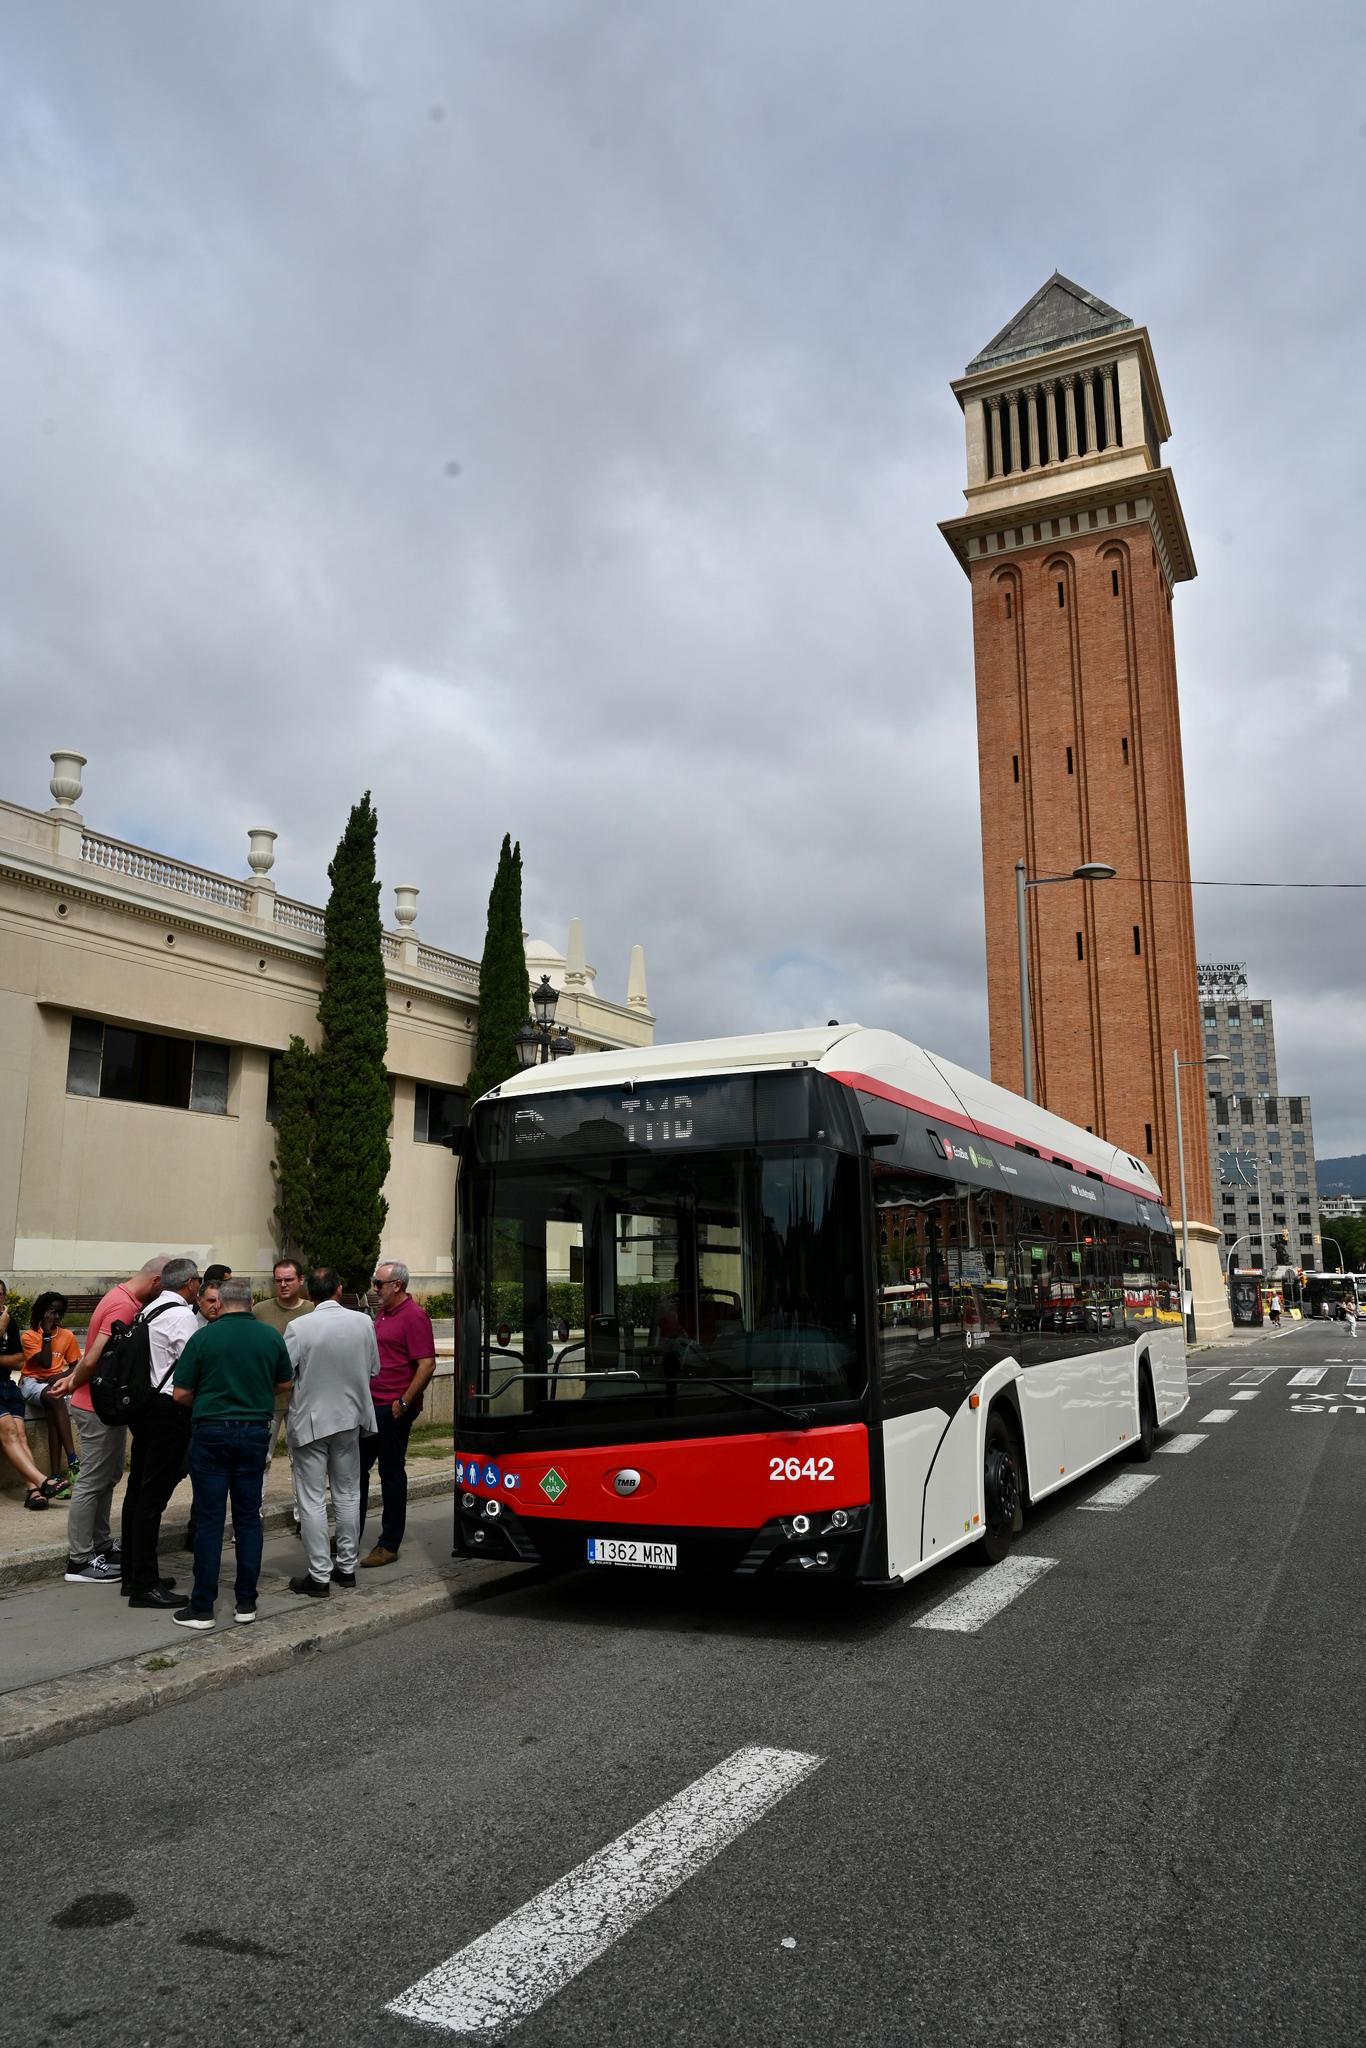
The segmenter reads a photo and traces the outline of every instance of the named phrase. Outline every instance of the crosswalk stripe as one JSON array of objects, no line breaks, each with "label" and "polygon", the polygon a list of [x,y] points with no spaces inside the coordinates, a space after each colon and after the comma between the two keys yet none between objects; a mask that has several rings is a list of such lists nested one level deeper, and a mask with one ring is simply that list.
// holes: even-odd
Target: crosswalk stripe
[{"label": "crosswalk stripe", "polygon": [[1238,1411],[1232,1408],[1221,1408],[1208,1412],[1202,1419],[1203,1423],[1210,1424],[1221,1424],[1235,1418]]},{"label": "crosswalk stripe", "polygon": [[1231,1384],[1235,1386],[1249,1385],[1260,1386],[1275,1374],[1277,1368],[1275,1366],[1251,1369],[1239,1375]]},{"label": "crosswalk stripe", "polygon": [[1366,1385],[1366,1366],[1357,1365],[1352,1367],[1349,1373],[1347,1384],[1349,1388],[1358,1388]]},{"label": "crosswalk stripe", "polygon": [[1302,1386],[1317,1386],[1326,1376],[1326,1366],[1304,1368],[1294,1374],[1288,1383],[1291,1388]]},{"label": "crosswalk stripe", "polygon": [[1013,1555],[976,1577],[971,1583],[936,1606],[912,1624],[915,1628],[974,1634],[1056,1564],[1057,1559],[1033,1556]]},{"label": "crosswalk stripe", "polygon": [[1256,1389],[1239,1391],[1233,1394],[1231,1398],[1237,1402],[1249,1402],[1259,1397]]},{"label": "crosswalk stripe", "polygon": [[739,1750],[491,1929],[424,1976],[386,2007],[387,2012],[456,2034],[492,2036],[526,2018],[564,1987],[825,1761],[817,1755],[773,1748],[748,1747]]},{"label": "crosswalk stripe", "polygon": [[1156,1448],[1159,1453],[1179,1455],[1189,1453],[1206,1440],[1203,1434],[1196,1433],[1176,1434],[1168,1440],[1158,1444]]},{"label": "crosswalk stripe", "polygon": [[1156,1481],[1158,1475],[1129,1473],[1116,1478],[1088,1499],[1078,1504],[1083,1510],[1109,1512],[1117,1511],[1129,1504]]}]

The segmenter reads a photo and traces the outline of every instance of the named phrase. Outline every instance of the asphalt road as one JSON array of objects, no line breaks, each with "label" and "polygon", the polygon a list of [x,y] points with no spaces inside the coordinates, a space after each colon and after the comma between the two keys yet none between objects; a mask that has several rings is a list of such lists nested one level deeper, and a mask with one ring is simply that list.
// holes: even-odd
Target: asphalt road
[{"label": "asphalt road", "polygon": [[[1366,1899],[1361,1755],[1366,1385],[1346,1391],[1352,1349],[1332,1329],[1294,1328],[1273,1342],[1194,1361],[1199,1387],[1173,1434],[1200,1440],[1141,1469],[1154,1483],[1109,1513],[1082,1508],[1112,1479],[1139,1468],[1114,1464],[1029,1518],[1018,1555],[1055,1562],[973,1634],[914,1625],[985,1574],[954,1561],[893,1597],[788,1582],[760,1591],[609,1572],[505,1580],[440,1619],[11,1765],[1,1777],[7,1884],[0,2039],[21,2044],[415,2043],[452,2037],[386,2013],[385,2004],[740,1750],[756,1744],[821,1760],[712,1856],[504,2035],[522,2048],[649,2042],[775,2048],[860,2044],[1361,2043]],[[535,1984],[555,1936],[512,1972]],[[1288,1382],[1332,1357],[1317,1386]]]}]

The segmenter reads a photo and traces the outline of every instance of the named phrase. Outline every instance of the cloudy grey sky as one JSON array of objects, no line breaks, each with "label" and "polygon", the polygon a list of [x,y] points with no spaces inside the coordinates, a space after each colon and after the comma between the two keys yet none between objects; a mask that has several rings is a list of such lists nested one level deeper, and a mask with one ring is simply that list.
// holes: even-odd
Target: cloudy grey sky
[{"label": "cloudy grey sky", "polygon": [[[315,901],[350,801],[374,788],[385,882],[417,881],[424,937],[477,955],[499,838],[521,836],[528,924],[558,941],[580,913],[603,993],[623,997],[629,944],[645,943],[662,1037],[860,1016],[984,1066],[987,1055],[968,584],[935,528],[962,507],[962,425],[947,382],[1056,267],[1150,327],[1173,423],[1173,463],[1201,573],[1176,599],[1195,875],[1366,880],[1362,574],[1363,30],[1359,5],[938,6],[903,0],[315,0],[13,0],[0,24],[0,531],[1,795],[43,805],[52,746],[89,755],[84,812],[101,829],[239,873],[251,823],[279,829],[278,885]],[[1282,1087],[1313,1091],[1319,1153],[1366,1150],[1366,898],[1210,889],[1196,895],[1200,957],[1241,958],[1276,1009]]]}]

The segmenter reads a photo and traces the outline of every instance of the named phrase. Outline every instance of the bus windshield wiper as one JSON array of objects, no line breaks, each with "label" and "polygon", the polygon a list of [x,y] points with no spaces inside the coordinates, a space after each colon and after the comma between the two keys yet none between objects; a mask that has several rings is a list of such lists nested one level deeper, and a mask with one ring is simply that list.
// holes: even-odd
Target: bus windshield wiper
[{"label": "bus windshield wiper", "polygon": [[774,1402],[746,1387],[718,1377],[689,1374],[685,1376],[688,1384],[706,1384],[737,1397],[781,1417],[795,1427],[802,1429],[813,1426],[816,1417],[811,1409],[793,1408]]}]

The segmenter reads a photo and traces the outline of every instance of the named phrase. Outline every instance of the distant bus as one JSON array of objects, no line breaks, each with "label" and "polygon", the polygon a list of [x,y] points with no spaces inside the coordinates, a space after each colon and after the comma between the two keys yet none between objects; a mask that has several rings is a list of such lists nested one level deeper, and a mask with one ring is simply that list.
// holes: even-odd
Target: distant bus
[{"label": "distant bus", "polygon": [[961,1549],[999,1562],[1022,1527],[1025,1507],[1122,1452],[1150,1457],[1157,1431],[1188,1403],[1172,1224],[1153,1176],[1139,1159],[919,1047],[881,1030],[836,1028],[596,1054],[520,1073],[473,1106],[459,1181],[458,1277],[461,1354],[456,1442],[457,1542],[466,1554],[557,1563],[904,1581]]},{"label": "distant bus", "polygon": [[1342,1303],[1349,1301],[1358,1314],[1366,1307],[1366,1274],[1334,1271],[1306,1273],[1304,1283],[1304,1314],[1310,1318],[1321,1318],[1324,1314],[1333,1315]]}]

